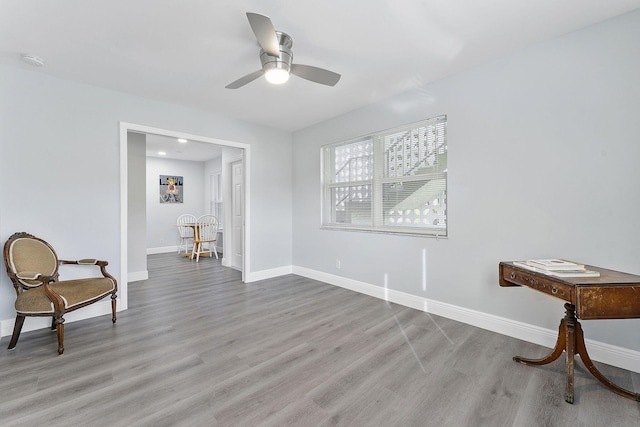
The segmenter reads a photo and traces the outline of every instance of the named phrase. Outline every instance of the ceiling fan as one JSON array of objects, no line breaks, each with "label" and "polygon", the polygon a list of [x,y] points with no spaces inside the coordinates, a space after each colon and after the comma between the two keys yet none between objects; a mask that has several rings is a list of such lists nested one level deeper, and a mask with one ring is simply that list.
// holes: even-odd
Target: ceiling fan
[{"label": "ceiling fan", "polygon": [[341,78],[340,74],[321,68],[312,66],[292,63],[293,59],[292,47],[293,41],[289,35],[283,32],[276,31],[269,17],[254,13],[246,12],[251,27],[261,48],[260,53],[260,58],[262,65],[262,69],[249,74],[227,85],[227,89],[237,89],[264,75],[269,83],[280,84],[287,81],[290,73],[307,80],[329,86],[335,86]]}]

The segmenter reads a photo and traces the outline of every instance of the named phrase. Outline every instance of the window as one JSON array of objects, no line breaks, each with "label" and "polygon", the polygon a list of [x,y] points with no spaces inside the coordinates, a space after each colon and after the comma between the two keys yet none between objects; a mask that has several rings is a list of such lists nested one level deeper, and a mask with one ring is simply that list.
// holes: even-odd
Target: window
[{"label": "window", "polygon": [[440,236],[447,236],[447,154],[446,115],[341,143],[324,146],[322,150],[323,172],[323,197],[322,226],[329,228]]},{"label": "window", "polygon": [[211,192],[210,209],[210,213],[218,218],[220,226],[220,230],[222,230],[223,222],[224,208],[223,210],[222,187],[222,176],[221,172],[210,175],[210,188]]}]

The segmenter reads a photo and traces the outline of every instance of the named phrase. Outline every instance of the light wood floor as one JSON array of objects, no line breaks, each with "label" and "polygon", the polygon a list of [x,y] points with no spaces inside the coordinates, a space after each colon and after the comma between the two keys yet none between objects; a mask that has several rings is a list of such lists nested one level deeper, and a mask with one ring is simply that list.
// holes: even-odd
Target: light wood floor
[{"label": "light wood floor", "polygon": [[[269,425],[323,426],[332,425],[375,426],[640,426],[640,404],[616,395],[599,384],[578,361],[575,380],[576,404],[564,403],[564,368],[561,359],[543,367],[528,367],[512,362],[512,355],[543,356],[549,349],[294,275],[243,285],[237,271],[221,267],[217,259],[201,259],[199,264],[171,253],[149,256],[149,280],[130,284],[130,310],[120,313],[115,327],[107,316],[66,324],[65,355],[57,356],[55,333],[43,330],[23,334],[15,351],[7,351],[9,336],[2,339],[0,354],[0,425],[95,426],[240,426]],[[640,390],[640,375],[599,364],[602,372],[623,387]]]}]

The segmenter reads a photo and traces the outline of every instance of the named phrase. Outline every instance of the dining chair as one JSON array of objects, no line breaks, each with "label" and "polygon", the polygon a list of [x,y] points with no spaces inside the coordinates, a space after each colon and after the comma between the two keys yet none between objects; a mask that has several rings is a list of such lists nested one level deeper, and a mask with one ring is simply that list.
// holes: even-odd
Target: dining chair
[{"label": "dining chair", "polygon": [[179,238],[178,247],[178,255],[181,251],[183,247],[185,255],[189,249],[189,242],[193,240],[194,234],[194,230],[193,225],[196,221],[196,216],[191,214],[183,214],[178,217],[176,224],[178,227]]},{"label": "dining chair", "polygon": [[201,254],[205,254],[214,255],[218,259],[216,244],[216,240],[219,227],[219,220],[213,215],[206,214],[197,218],[193,243],[192,260],[195,255],[197,263]]},{"label": "dining chair", "polygon": [[[58,354],[64,354],[64,314],[97,302],[110,295],[111,299],[112,323],[116,323],[117,280],[106,271],[107,262],[94,259],[60,260],[51,245],[45,241],[28,233],[20,232],[12,235],[4,244],[4,259],[7,273],[14,286],[17,296],[15,302],[16,318],[12,336],[8,348],[13,349],[16,345],[26,316],[52,317],[52,329],[57,330]],[[69,280],[59,280],[59,265],[76,265],[85,266],[90,265],[99,267],[102,277],[94,277]]]}]

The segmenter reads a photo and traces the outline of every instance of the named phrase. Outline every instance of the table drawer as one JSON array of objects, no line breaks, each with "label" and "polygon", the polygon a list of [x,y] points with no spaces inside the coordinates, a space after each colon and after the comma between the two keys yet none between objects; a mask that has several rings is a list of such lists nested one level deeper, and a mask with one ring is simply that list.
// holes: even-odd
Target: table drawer
[{"label": "table drawer", "polygon": [[584,320],[595,319],[615,319],[640,318],[640,285],[628,284],[620,284],[618,285],[609,285],[605,287],[579,286],[576,287],[577,305],[577,317]]},{"label": "table drawer", "polygon": [[502,279],[507,282],[522,286],[526,286],[571,303],[573,300],[572,296],[573,286],[560,283],[555,278],[545,277],[542,273],[538,274],[509,266],[505,265],[502,270]]}]

